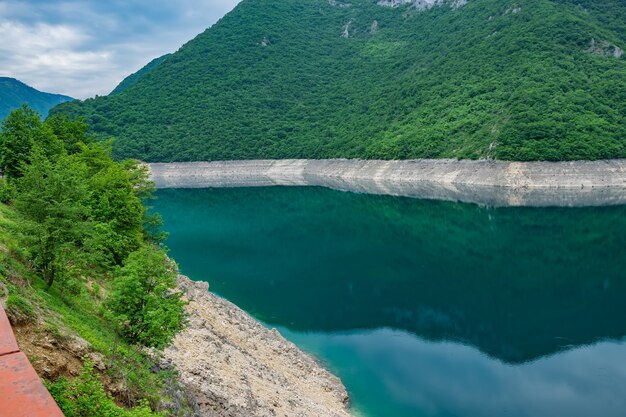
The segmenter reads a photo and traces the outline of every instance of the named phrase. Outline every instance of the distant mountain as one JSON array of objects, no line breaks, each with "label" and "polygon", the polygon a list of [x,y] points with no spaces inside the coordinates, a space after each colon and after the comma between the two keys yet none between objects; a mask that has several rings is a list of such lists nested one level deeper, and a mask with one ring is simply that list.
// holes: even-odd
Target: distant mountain
[{"label": "distant mountain", "polygon": [[0,122],[13,110],[25,103],[38,112],[44,117],[46,117],[50,109],[58,104],[75,100],[67,96],[42,92],[31,87],[16,79],[4,77],[0,77]]},{"label": "distant mountain", "polygon": [[148,161],[174,161],[274,158],[491,158],[515,160],[570,160],[626,157],[626,0],[243,0],[229,15],[178,50],[130,88],[112,96],[64,104],[53,110],[86,117],[94,132],[117,138],[114,151],[118,157],[136,157]]},{"label": "distant mountain", "polygon": [[125,78],[109,95],[114,95],[119,94],[127,89],[136,83],[140,79],[146,75],[150,73],[169,57],[172,54],[167,54],[157,58],[148,63],[148,64],[138,71]]}]

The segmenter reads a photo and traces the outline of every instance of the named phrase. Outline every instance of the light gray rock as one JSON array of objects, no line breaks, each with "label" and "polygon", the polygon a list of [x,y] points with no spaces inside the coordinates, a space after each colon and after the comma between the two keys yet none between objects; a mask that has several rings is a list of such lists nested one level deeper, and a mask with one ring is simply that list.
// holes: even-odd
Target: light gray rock
[{"label": "light gray rock", "polygon": [[370,28],[369,32],[370,34],[374,34],[377,33],[379,26],[379,24],[377,20],[374,20],[371,25]]},{"label": "light gray rock", "polygon": [[350,37],[350,31],[353,20],[350,20],[344,25],[342,30],[341,37],[346,39]]},{"label": "light gray rock", "polygon": [[465,5],[466,5],[469,0],[378,0],[377,5],[384,7],[396,8],[405,5],[411,5],[411,7],[421,11],[423,10],[427,10],[437,5],[449,4],[452,9],[456,10]]},{"label": "light gray rock", "polygon": [[343,8],[347,8],[351,6],[351,4],[347,3],[338,2],[337,0],[328,0],[328,2],[331,6],[336,7]]},{"label": "light gray rock", "polygon": [[158,188],[193,188],[271,186],[322,186],[345,191],[468,202],[492,206],[592,206],[626,204],[626,160],[558,162],[514,162],[483,160],[416,160],[394,161],[337,159],[333,160],[261,160],[150,164],[152,179]]},{"label": "light gray rock", "polygon": [[617,59],[621,59],[624,54],[624,51],[616,45],[612,44],[605,40],[598,42],[592,38],[589,48],[586,49],[585,52],[605,57],[612,57]]},{"label": "light gray rock", "polygon": [[231,303],[208,292],[208,286],[204,283],[196,283],[181,275],[179,282],[181,288],[187,291],[189,303],[186,307],[189,315],[189,326],[175,338],[173,344],[163,352],[163,366],[174,366],[179,370],[180,380],[199,405],[201,417],[268,417],[272,416],[293,417],[348,417],[347,405],[349,399],[346,391],[340,380],[321,367],[314,359],[283,338],[275,329],[268,329]]}]

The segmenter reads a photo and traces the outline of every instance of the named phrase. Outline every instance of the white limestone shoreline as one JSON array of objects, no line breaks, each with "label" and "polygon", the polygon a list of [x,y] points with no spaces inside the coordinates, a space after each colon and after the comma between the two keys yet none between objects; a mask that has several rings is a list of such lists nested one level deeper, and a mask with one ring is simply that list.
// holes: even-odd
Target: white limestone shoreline
[{"label": "white limestone shoreline", "polygon": [[152,179],[158,188],[195,188],[273,186],[321,186],[346,191],[466,202],[492,206],[594,206],[626,204],[626,160],[579,161],[567,162],[514,162],[477,160],[415,160],[395,161],[334,159],[330,160],[261,160],[167,163],[149,163]]},{"label": "white limestone shoreline", "polygon": [[186,292],[186,309],[189,316],[188,327],[176,336],[171,346],[164,350],[162,359],[164,367],[175,366],[179,373],[179,380],[197,402],[199,415],[203,417],[351,417],[348,394],[341,381],[324,368],[311,356],[303,352],[274,329],[270,330],[233,304],[210,293],[206,282],[194,282],[183,276],[179,276],[179,287]]}]

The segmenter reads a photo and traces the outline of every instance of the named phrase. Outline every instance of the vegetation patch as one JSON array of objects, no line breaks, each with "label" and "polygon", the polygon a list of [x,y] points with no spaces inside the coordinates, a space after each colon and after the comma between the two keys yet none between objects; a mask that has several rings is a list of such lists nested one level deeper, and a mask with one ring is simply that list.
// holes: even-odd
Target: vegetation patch
[{"label": "vegetation patch", "polygon": [[177,384],[174,371],[158,368],[158,350],[146,348],[166,346],[185,323],[184,306],[176,286],[177,268],[162,246],[163,233],[159,231],[160,217],[148,214],[147,203],[152,197],[153,185],[149,180],[146,169],[136,161],[115,162],[111,157],[109,143],[94,141],[82,120],[73,121],[62,115],[50,117],[44,123],[31,108],[24,107],[9,114],[0,131],[0,163],[6,176],[1,188],[11,191],[0,205],[0,280],[7,312],[13,324],[18,342],[50,389],[66,416],[112,417],[183,416],[193,415],[194,403]]},{"label": "vegetation patch", "polygon": [[32,322],[36,320],[36,316],[35,311],[31,303],[20,295],[11,292],[5,302],[5,310],[12,324],[24,324]]}]

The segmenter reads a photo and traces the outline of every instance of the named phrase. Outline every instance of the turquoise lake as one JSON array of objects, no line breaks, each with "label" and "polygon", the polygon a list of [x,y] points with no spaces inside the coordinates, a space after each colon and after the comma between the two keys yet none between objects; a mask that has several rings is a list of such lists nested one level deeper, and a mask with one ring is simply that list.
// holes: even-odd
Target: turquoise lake
[{"label": "turquoise lake", "polygon": [[193,279],[210,281],[210,290],[230,300],[319,359],[343,381],[350,393],[354,414],[371,417],[438,416],[625,416],[626,408],[626,206],[587,208],[491,208],[459,203],[346,193],[315,187],[256,188],[160,190],[154,207],[164,216],[167,244],[183,272]]}]

